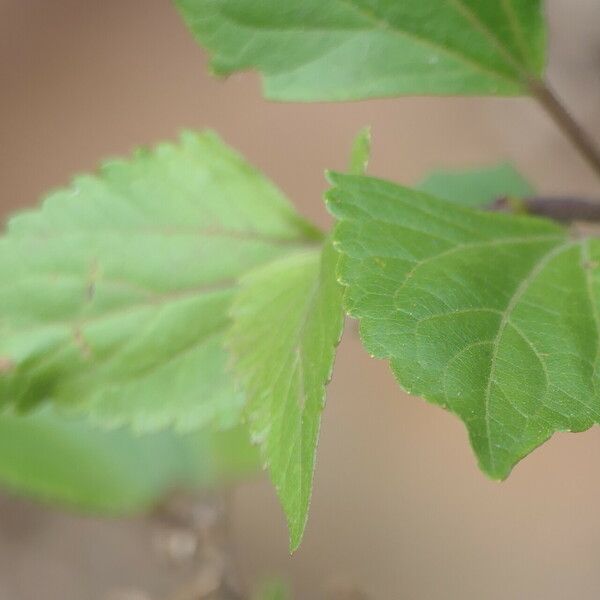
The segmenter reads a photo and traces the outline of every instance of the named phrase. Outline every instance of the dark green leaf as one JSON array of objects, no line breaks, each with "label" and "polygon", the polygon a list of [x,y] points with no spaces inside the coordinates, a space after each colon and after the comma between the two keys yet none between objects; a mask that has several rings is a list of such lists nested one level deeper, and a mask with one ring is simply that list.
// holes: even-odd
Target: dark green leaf
[{"label": "dark green leaf", "polygon": [[360,319],[362,341],[373,356],[389,359],[397,379],[406,390],[453,411],[465,422],[482,469],[494,478],[506,478],[514,464],[557,431],[581,431],[600,421],[599,365],[600,359],[600,240],[570,237],[565,229],[548,221],[466,209],[415,191],[371,178],[331,175],[335,187],[329,194],[329,207],[338,220],[334,242],[342,255],[339,274],[346,289],[345,303],[349,314]]}]

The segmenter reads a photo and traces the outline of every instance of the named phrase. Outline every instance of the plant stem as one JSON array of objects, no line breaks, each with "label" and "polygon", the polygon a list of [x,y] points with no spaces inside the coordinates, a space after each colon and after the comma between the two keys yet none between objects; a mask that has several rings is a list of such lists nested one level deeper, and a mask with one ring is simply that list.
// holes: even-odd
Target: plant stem
[{"label": "plant stem", "polygon": [[561,101],[551,87],[546,81],[534,81],[530,83],[530,89],[533,96],[541,105],[546,111],[566,136],[580,152],[599,177],[600,175],[600,149],[584,128],[580,126]]},{"label": "plant stem", "polygon": [[499,198],[488,207],[491,211],[521,213],[545,217],[563,223],[583,222],[592,223],[600,223],[600,202],[596,200],[567,197],[533,197],[523,199]]}]

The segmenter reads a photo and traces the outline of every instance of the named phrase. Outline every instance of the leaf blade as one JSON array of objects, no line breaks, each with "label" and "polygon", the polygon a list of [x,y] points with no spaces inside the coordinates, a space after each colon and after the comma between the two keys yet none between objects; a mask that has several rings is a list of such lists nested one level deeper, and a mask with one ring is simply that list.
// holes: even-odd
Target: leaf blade
[{"label": "leaf blade", "polygon": [[161,144],[153,151],[139,150],[130,161],[110,161],[97,176],[79,176],[71,188],[50,194],[40,210],[19,215],[9,222],[8,233],[0,242],[0,306],[3,315],[0,353],[6,366],[0,379],[0,397],[4,404],[16,403],[22,410],[49,399],[65,407],[85,412],[112,426],[128,423],[138,430],[156,430],[170,425],[189,431],[209,424],[225,428],[237,423],[244,401],[226,374],[227,355],[223,347],[224,332],[229,325],[228,312],[238,277],[247,270],[319,240],[319,232],[299,217],[277,189],[211,133],[185,133],[179,145]]},{"label": "leaf blade", "polygon": [[233,306],[233,324],[229,342],[234,358],[235,371],[248,398],[247,414],[251,435],[259,444],[288,521],[291,551],[295,550],[300,543],[306,523],[311,493],[317,441],[325,395],[325,387],[331,376],[335,352],[342,330],[341,290],[335,278],[336,255],[328,243],[324,250],[294,255],[277,261],[250,274],[242,281],[241,290]]},{"label": "leaf blade", "polygon": [[541,0],[510,0],[500,3],[483,3],[470,0],[423,0],[398,3],[384,0],[329,0],[325,2],[288,0],[258,4],[249,0],[176,0],[176,5],[197,40],[213,53],[213,70],[220,74],[256,67],[263,75],[265,96],[279,100],[343,100],[407,94],[480,94],[515,95],[528,93],[527,79],[538,78],[544,70],[546,40]]},{"label": "leaf blade", "polygon": [[596,240],[572,240],[564,229],[545,220],[472,211],[399,186],[368,178],[332,175],[334,187],[328,194],[329,209],[339,219],[334,239],[341,254],[340,277],[346,288],[345,305],[350,314],[360,319],[362,340],[370,354],[389,360],[401,387],[457,414],[464,421],[481,468],[493,478],[504,479],[516,463],[557,431],[581,431],[599,420],[596,366],[598,359],[598,244]]}]

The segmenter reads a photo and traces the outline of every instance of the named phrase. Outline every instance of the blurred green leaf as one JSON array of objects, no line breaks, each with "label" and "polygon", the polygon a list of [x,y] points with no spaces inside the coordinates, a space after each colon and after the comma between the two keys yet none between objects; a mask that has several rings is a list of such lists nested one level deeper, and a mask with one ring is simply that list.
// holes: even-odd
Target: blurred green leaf
[{"label": "blurred green leaf", "polygon": [[439,170],[431,173],[419,184],[418,189],[440,198],[465,206],[472,207],[484,206],[498,199],[507,197],[520,199],[529,197],[535,194],[535,190],[523,176],[509,163],[504,163],[499,165],[477,169],[472,169],[463,171]]},{"label": "blurred green leaf", "polygon": [[180,12],[198,41],[212,52],[212,69],[222,75],[255,67],[263,74],[265,95],[271,99],[308,101],[323,100],[346,100],[407,94],[473,94],[514,95],[527,94],[531,80],[542,76],[546,59],[546,37],[542,0],[262,0],[174,0]]},{"label": "blurred green leaf", "polygon": [[152,506],[168,491],[181,487],[212,486],[247,475],[258,468],[257,452],[250,446],[245,430],[236,429],[223,433],[206,432],[182,435],[166,432],[138,436],[125,429],[100,430],[81,420],[74,420],[47,410],[26,416],[0,415],[0,485],[14,492],[47,501],[83,509],[90,512],[116,515],[132,513]]},{"label": "blurred green leaf", "polygon": [[103,164],[98,175],[77,176],[70,188],[49,194],[39,210],[12,217],[0,245],[0,404],[16,404],[21,411],[46,400],[93,415],[99,421],[113,425],[131,423],[137,431],[155,430],[173,424],[182,432],[208,425],[225,428],[237,422],[244,402],[226,371],[227,358],[222,341],[238,277],[252,268],[312,244],[322,235],[299,217],[277,189],[211,133],[185,133],[178,144],[161,144],[154,150],[139,150],[130,161],[114,160]]}]

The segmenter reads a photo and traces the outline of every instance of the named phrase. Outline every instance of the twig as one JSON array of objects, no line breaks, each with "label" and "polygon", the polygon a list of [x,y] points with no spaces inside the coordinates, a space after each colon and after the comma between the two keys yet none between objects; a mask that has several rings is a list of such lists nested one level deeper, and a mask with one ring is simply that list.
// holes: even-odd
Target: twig
[{"label": "twig", "polygon": [[581,127],[560,100],[556,94],[547,82],[535,80],[529,83],[530,90],[533,96],[547,112],[580,153],[594,170],[599,177],[600,175],[600,149],[585,129]]},{"label": "twig", "polygon": [[600,223],[600,201],[567,197],[534,197],[523,199],[501,198],[489,205],[488,209],[493,211],[519,213],[541,216],[565,223],[571,223],[577,221],[592,223]]}]

